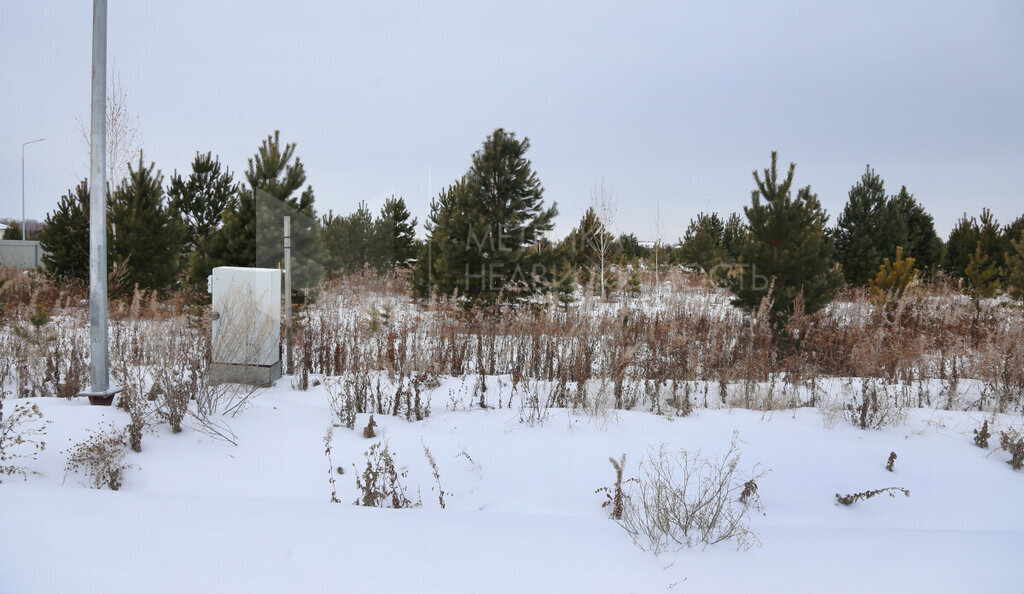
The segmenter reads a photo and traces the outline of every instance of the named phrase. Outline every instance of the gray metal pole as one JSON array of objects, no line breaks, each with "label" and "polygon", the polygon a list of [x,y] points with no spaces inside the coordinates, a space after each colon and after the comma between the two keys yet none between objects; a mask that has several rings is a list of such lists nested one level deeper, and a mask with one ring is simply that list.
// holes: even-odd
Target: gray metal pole
[{"label": "gray metal pole", "polygon": [[22,161],[22,212],[22,241],[25,241],[27,237],[26,223],[25,208],[25,148],[27,145],[43,141],[46,138],[42,138],[26,142],[22,144],[22,155],[21,153]]},{"label": "gray metal pole", "polygon": [[90,346],[91,350],[90,371],[91,388],[87,394],[92,404],[111,404],[114,392],[110,390],[108,348],[107,266],[106,249],[106,156],[105,152],[106,138],[105,105],[106,93],[107,0],[94,0],[92,60],[90,180]]},{"label": "gray metal pole", "polygon": [[291,267],[291,239],[290,216],[283,216],[284,242],[285,291],[284,299],[285,301],[285,317],[286,323],[285,330],[286,352],[286,366],[288,374],[294,374],[293,363],[292,338]]}]

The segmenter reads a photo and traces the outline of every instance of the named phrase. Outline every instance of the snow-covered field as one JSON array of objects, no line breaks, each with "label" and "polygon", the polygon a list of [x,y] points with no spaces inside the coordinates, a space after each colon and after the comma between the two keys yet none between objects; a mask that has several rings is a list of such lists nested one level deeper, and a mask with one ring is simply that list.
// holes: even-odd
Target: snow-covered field
[{"label": "snow-covered field", "polygon": [[[356,431],[334,428],[330,464],[324,453],[324,435],[335,420],[324,385],[298,392],[286,376],[274,388],[257,392],[248,409],[229,421],[239,445],[215,440],[191,428],[173,435],[165,422],[145,433],[142,453],[128,453],[124,484],[118,492],[87,489],[80,475],[65,475],[66,450],[111,420],[123,428],[128,416],[118,408],[91,407],[82,399],[33,398],[48,421],[45,452],[28,464],[29,478],[6,477],[0,488],[0,593],[104,592],[588,592],[1024,592],[1024,471],[1012,471],[1005,452],[975,447],[972,432],[985,418],[996,421],[992,431],[1021,426],[1021,416],[914,409],[902,425],[865,431],[808,407],[764,413],[738,409],[697,409],[691,416],[677,418],[617,410],[597,417],[556,409],[541,423],[522,423],[519,409],[444,410],[445,396],[460,382],[450,379],[434,390],[431,416],[417,423],[379,415],[376,439],[361,436],[368,415],[359,415]],[[626,476],[632,476],[649,449],[660,444],[716,456],[726,451],[735,430],[741,439],[743,472],[759,463],[771,471],[758,483],[764,510],[750,517],[761,546],[739,551],[733,542],[654,555],[639,549],[601,505],[605,495],[594,492],[615,480],[608,458],[627,454]],[[408,497],[423,506],[400,511],[356,506],[355,474],[365,466],[364,450],[385,439],[407,475]],[[876,497],[847,507],[837,504],[835,495],[894,486],[909,488],[910,497]],[[424,445],[437,460],[446,508],[441,510]],[[898,454],[893,473],[884,468],[890,450]],[[340,503],[330,503],[332,470]]]}]

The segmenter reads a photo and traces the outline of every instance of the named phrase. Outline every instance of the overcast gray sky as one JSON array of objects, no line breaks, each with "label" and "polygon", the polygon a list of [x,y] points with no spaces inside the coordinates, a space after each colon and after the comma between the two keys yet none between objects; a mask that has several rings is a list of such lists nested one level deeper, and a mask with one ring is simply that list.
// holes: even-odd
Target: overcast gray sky
[{"label": "overcast gray sky", "polygon": [[[402,195],[422,222],[432,195],[466,171],[472,153],[495,127],[504,127],[532,140],[531,159],[560,216],[555,234],[562,235],[580,219],[595,184],[603,178],[618,198],[617,229],[653,239],[657,206],[661,204],[665,239],[679,238],[688,220],[700,210],[737,211],[749,203],[753,169],[767,166],[771,149],[797,164],[796,184],[813,186],[834,220],[867,163],[877,169],[891,193],[906,185],[934,216],[944,236],[962,212],[989,206],[1003,224],[1024,213],[1024,5],[1020,2],[554,2],[267,2],[110,0],[108,59],[122,79],[147,157],[166,173],[186,170],[195,152],[210,150],[239,174],[262,139],[276,129],[297,144],[321,211],[349,212],[363,199],[376,211],[387,195]],[[4,2],[0,15],[0,216],[20,217],[21,143],[43,136],[47,141],[26,148],[27,216],[41,220],[88,169],[76,118],[88,121],[92,2]]]}]

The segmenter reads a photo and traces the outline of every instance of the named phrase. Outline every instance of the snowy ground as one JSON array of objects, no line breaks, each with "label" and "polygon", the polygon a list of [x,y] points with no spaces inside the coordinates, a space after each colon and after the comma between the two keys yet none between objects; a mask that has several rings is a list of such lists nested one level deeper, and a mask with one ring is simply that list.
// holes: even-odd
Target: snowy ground
[{"label": "snowy ground", "polygon": [[[445,384],[435,392],[431,417],[419,423],[378,416],[379,431],[408,472],[409,495],[424,505],[407,511],[356,507],[355,473],[372,441],[343,428],[335,429],[332,457],[341,504],[331,504],[323,436],[333,419],[323,386],[298,393],[286,377],[273,389],[259,392],[249,409],[229,421],[238,438],[237,447],[188,429],[175,436],[164,423],[147,433],[119,492],[87,490],[77,475],[64,476],[65,450],[110,419],[123,427],[127,414],[116,408],[91,407],[83,400],[35,399],[48,421],[46,451],[29,467],[37,473],[27,479],[7,478],[0,488],[0,593],[69,592],[617,592],[1024,592],[1024,472],[1010,470],[1005,452],[974,447],[971,432],[989,414],[912,410],[906,424],[877,431],[855,429],[843,420],[831,429],[815,408],[771,412],[699,409],[690,417],[672,419],[643,412],[620,412],[598,419],[554,409],[541,425],[521,424],[519,410],[444,411]],[[765,513],[751,519],[762,546],[740,552],[730,543],[654,556],[635,547],[626,532],[609,518],[597,490],[615,478],[608,458],[626,453],[628,476],[650,447],[661,443],[714,455],[725,451],[735,430],[743,442],[741,470],[759,463],[772,470],[759,484]],[[879,497],[847,507],[836,504],[834,495],[892,486],[909,488],[911,497]],[[441,510],[423,446],[429,447],[438,461],[447,507]],[[1021,424],[1020,415],[997,417],[996,430]],[[893,474],[883,468],[890,450],[899,454]]]}]

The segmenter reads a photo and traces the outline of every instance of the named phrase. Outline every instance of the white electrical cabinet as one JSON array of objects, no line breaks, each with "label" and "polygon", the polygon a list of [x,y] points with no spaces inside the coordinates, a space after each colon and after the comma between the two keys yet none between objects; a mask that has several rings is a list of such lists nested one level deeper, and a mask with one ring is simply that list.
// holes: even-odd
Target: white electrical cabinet
[{"label": "white electrical cabinet", "polygon": [[209,278],[209,287],[212,297],[211,327],[212,333],[210,383],[236,383],[268,385],[281,376],[280,343],[281,311],[281,271],[276,269],[230,267],[216,267]]}]

